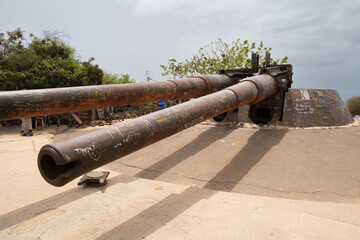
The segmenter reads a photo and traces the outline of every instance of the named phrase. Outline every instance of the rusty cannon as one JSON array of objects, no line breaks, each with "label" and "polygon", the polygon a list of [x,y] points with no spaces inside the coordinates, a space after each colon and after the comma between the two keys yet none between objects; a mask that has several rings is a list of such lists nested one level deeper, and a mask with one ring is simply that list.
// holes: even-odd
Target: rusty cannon
[{"label": "rusty cannon", "polygon": [[[38,157],[38,166],[41,174],[46,181],[55,186],[62,186],[81,175],[106,164],[195,125],[205,120],[233,110],[243,105],[251,105],[249,114],[251,119],[256,123],[266,123],[275,118],[281,120],[285,93],[291,86],[292,80],[292,65],[288,64],[276,65],[267,64],[261,68],[255,67],[248,69],[222,70],[219,75],[208,75],[205,79],[220,79],[234,84],[222,90],[206,95],[166,109],[159,111],[131,120],[119,123],[92,133],[64,141],[45,145],[40,151]],[[203,76],[195,79],[205,82]],[[177,79],[176,84],[181,81]]]},{"label": "rusty cannon", "polygon": [[128,84],[123,84],[103,85],[60,88],[33,90],[24,90],[18,91],[0,92],[0,120],[4,120],[53,114],[108,107],[115,106],[119,106],[163,100],[171,100],[194,98],[199,97],[214,92],[232,85],[232,79],[225,75],[213,75],[211,76],[201,76],[194,78],[188,78],[174,81],[170,80],[163,82]]}]

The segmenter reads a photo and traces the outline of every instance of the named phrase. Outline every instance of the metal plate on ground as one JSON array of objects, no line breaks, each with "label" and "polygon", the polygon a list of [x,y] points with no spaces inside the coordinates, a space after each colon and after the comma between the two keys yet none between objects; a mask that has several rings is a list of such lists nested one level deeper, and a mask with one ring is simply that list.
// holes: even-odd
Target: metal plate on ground
[{"label": "metal plate on ground", "polygon": [[110,172],[106,171],[92,171],[88,173],[83,175],[78,184],[79,186],[82,185],[85,187],[98,187],[106,185],[107,181],[106,180]]}]

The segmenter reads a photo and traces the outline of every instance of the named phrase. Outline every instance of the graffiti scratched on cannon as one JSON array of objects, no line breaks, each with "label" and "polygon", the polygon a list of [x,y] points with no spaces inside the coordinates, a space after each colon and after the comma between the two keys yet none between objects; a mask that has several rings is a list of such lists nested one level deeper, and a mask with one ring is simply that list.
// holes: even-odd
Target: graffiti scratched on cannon
[{"label": "graffiti scratched on cannon", "polygon": [[91,159],[95,160],[93,161],[98,161],[100,159],[102,151],[101,146],[97,143],[96,142],[89,145],[84,148],[78,148],[74,149],[74,151],[83,155],[84,156],[85,156],[89,155]]},{"label": "graffiti scratched on cannon", "polygon": [[131,131],[127,134],[129,135],[124,139],[123,138],[123,143],[127,143],[131,142],[131,143],[136,145],[138,142],[140,138],[140,133],[135,131]]}]

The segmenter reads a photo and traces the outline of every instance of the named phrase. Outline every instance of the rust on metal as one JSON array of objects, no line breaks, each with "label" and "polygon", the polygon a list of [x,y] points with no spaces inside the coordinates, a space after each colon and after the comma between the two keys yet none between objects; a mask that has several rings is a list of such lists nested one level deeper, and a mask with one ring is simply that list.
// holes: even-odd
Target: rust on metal
[{"label": "rust on metal", "polygon": [[208,119],[246,104],[254,104],[274,95],[278,92],[278,84],[274,77],[268,74],[262,74],[262,75],[246,78],[234,85],[223,90],[150,114],[135,119],[120,123],[98,131],[65,141],[45,145],[40,151],[38,157],[38,165],[40,172],[45,180],[49,183],[55,186],[61,186],[80,176],[85,173],[140,149]]},{"label": "rust on metal", "polygon": [[232,79],[225,75],[209,75],[193,78],[188,78],[176,80],[171,80],[164,82],[108,85],[75,87],[34,90],[27,90],[0,92],[0,120],[5,120],[14,119],[22,117],[29,117],[46,115],[83,110],[141,103],[172,99],[177,99],[196,98],[214,92],[232,85],[233,83]]}]

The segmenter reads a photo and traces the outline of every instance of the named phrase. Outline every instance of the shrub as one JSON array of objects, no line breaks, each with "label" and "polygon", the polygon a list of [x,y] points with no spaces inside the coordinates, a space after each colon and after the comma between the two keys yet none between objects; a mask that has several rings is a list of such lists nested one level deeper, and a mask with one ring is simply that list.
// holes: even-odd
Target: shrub
[{"label": "shrub", "polygon": [[347,100],[347,106],[349,110],[352,115],[352,116],[359,115],[360,115],[360,96],[355,96],[357,97],[353,97]]}]

